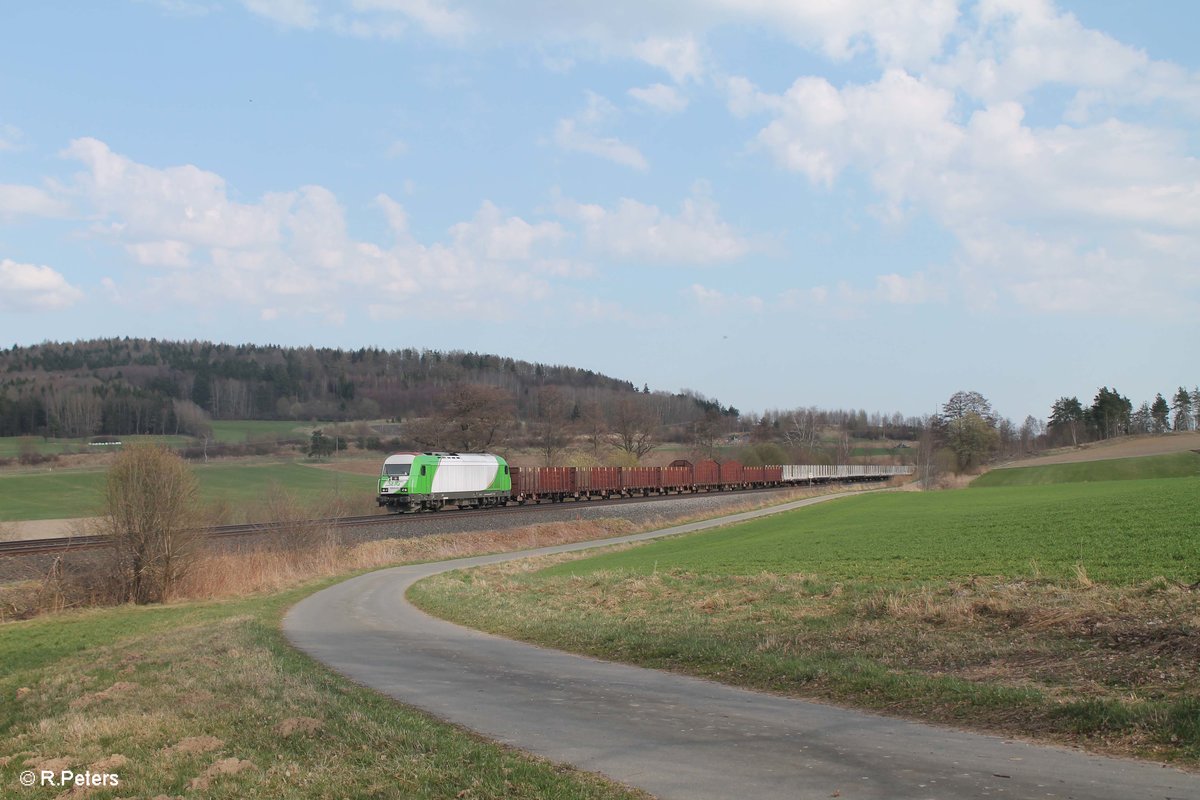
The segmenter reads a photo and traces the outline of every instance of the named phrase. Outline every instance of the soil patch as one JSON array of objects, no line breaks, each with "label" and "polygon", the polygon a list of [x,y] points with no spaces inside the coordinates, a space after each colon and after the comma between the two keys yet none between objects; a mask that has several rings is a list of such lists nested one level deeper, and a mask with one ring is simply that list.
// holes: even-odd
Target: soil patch
[{"label": "soil patch", "polygon": [[227,758],[214,763],[202,774],[190,782],[190,788],[198,790],[206,790],[214,779],[221,776],[236,774],[254,766],[253,762],[246,760],[240,760],[236,758]]},{"label": "soil patch", "polygon": [[164,753],[168,755],[173,753],[190,754],[203,753],[218,749],[225,744],[223,740],[212,736],[205,735],[201,736],[189,737],[183,739],[173,746],[164,749]]}]

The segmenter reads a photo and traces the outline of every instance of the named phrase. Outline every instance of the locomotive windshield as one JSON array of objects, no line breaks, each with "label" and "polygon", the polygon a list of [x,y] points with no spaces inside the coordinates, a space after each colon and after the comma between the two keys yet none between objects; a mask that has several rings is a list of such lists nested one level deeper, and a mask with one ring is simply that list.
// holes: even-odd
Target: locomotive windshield
[{"label": "locomotive windshield", "polygon": [[406,476],[410,475],[411,463],[404,463],[402,464],[385,464],[385,474],[389,476],[393,476],[397,477],[402,476]]}]

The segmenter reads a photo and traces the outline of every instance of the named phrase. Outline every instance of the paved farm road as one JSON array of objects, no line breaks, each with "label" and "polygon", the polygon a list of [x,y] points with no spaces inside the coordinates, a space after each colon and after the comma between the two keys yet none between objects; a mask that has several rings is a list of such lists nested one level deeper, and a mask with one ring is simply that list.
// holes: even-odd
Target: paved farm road
[{"label": "paved farm road", "polygon": [[[712,682],[585,658],[506,640],[433,619],[406,603],[404,593],[413,582],[438,572],[526,556],[594,547],[591,543],[390,569],[355,578],[308,597],[287,614],[283,627],[292,644],[358,682],[509,745],[608,776],[665,798],[690,800],[846,798],[888,800],[936,798],[1063,798],[1127,800],[1200,798],[1200,776],[1152,764],[1090,756],[1072,750],[1031,745],[726,687]],[[636,540],[695,530],[812,503],[808,499],[772,509],[610,541]]]}]

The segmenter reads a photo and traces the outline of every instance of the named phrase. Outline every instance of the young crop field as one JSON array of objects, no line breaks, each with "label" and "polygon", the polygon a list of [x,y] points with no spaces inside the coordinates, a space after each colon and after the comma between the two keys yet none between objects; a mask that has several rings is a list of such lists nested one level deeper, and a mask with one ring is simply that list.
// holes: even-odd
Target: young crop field
[{"label": "young crop field", "polygon": [[[632,800],[646,797],[592,775],[557,766],[488,742],[340,678],[288,647],[277,627],[284,610],[316,587],[242,601],[155,607],[129,607],[74,613],[0,626],[0,787],[0,796],[36,799],[85,794],[90,798],[177,796],[224,798],[263,797],[548,798]],[[28,769],[116,774],[120,786],[69,792],[50,787],[20,789],[19,774]]]},{"label": "young crop field", "polygon": [[[350,498],[374,496],[374,477],[343,474],[332,471],[315,469],[298,463],[280,463],[257,465],[218,464],[195,466],[203,502],[210,505],[219,504],[230,509],[245,508],[259,502],[274,486],[301,496],[323,498],[334,495]],[[97,470],[79,471],[55,470],[47,472],[0,475],[0,521],[77,518],[97,515],[101,506],[107,473]]]},{"label": "young crop field", "polygon": [[1191,582],[1200,577],[1200,478],[1093,483],[933,493],[893,493],[851,498],[709,534],[666,540],[623,552],[565,564],[547,571],[547,577],[605,571],[644,575],[660,569],[715,575],[751,575],[766,571],[781,574],[810,573],[837,580],[872,579],[880,584],[989,575],[1025,576],[1034,571],[1053,579],[1070,579],[1080,563],[1094,580],[1115,584],[1132,584],[1159,576]]},{"label": "young crop field", "polygon": [[730,683],[982,729],[1084,745],[1098,750],[1200,763],[1200,527],[1200,476],[942,492],[874,494],[842,500],[717,531],[666,540],[586,558],[563,557],[440,576],[414,586],[411,597],[431,613],[503,635],[602,657],[695,674]]},{"label": "young crop field", "polygon": [[1031,486],[1064,483],[1088,482],[1200,476],[1200,452],[1186,451],[1161,455],[1036,466],[998,469],[989,471],[972,482],[971,487],[984,488],[1010,486]]}]

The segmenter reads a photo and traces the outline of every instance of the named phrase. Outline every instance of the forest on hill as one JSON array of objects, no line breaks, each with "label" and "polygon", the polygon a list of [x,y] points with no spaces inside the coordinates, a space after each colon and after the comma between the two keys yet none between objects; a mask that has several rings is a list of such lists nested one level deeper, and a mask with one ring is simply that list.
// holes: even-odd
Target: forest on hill
[{"label": "forest on hill", "polygon": [[[155,434],[200,434],[211,420],[276,419],[310,420],[403,419],[433,415],[449,388],[464,385],[491,387],[508,398],[517,419],[528,419],[538,414],[538,389],[556,385],[577,416],[583,406],[611,407],[617,398],[651,394],[646,386],[640,391],[631,383],[582,368],[535,363],[488,354],[426,350],[365,348],[352,350],[166,341],[151,339],[113,338],[0,349],[0,436],[33,435],[70,438],[98,435]],[[655,393],[655,405],[664,422],[684,422],[713,409],[724,411],[715,402],[691,393]]]}]

